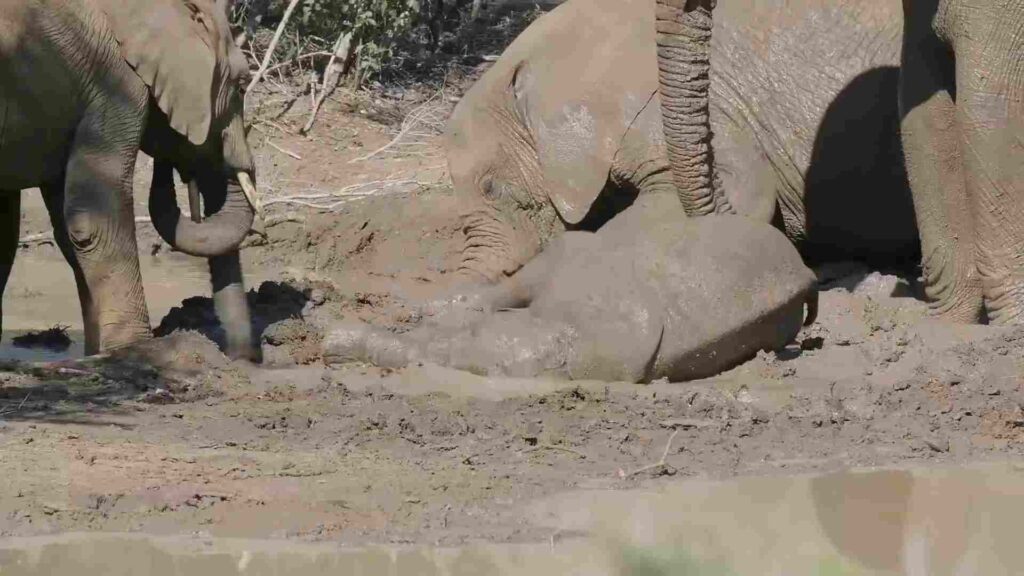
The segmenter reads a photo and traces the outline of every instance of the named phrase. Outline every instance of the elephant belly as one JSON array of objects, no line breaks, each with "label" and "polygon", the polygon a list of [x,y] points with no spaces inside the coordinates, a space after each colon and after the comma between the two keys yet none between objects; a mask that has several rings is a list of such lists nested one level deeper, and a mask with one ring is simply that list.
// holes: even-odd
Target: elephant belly
[{"label": "elephant belly", "polygon": [[78,63],[73,62],[76,57],[53,49],[55,30],[60,30],[59,23],[51,22],[40,11],[25,8],[26,2],[7,2],[3,8],[4,14],[0,16],[0,188],[19,189],[33,187],[62,174],[67,148],[77,122],[80,92],[77,85],[75,69],[84,65],[82,53],[77,55]]},{"label": "elephant belly", "polygon": [[35,187],[60,176],[65,160],[64,146],[61,139],[46,127],[29,125],[30,115],[26,114],[23,107],[8,99],[0,99],[0,189],[17,190]]},{"label": "elephant belly", "polygon": [[797,336],[803,321],[803,305],[815,284],[815,277],[803,264],[797,251],[781,232],[765,224],[734,216],[709,216],[687,222],[686,226],[663,226],[652,235],[654,241],[635,255],[638,265],[643,267],[664,306],[664,332],[653,376],[679,381],[710,376],[730,368],[752,356],[759,350],[780,348]]}]

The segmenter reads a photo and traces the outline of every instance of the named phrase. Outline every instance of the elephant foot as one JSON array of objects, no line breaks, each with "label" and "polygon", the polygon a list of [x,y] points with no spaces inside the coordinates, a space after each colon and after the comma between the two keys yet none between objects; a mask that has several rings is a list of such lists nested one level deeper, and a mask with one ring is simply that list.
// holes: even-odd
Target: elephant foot
[{"label": "elephant foot", "polygon": [[972,297],[967,299],[948,301],[930,301],[929,306],[928,313],[930,317],[942,320],[948,322],[966,324],[975,324],[984,323],[985,317],[984,311],[980,301],[975,301]]},{"label": "elephant foot", "polygon": [[985,306],[989,323],[994,325],[1011,326],[1024,324],[1024,281],[1005,281],[996,283],[985,282]]},{"label": "elephant foot", "polygon": [[936,250],[926,253],[922,260],[924,291],[929,304],[929,316],[951,322],[973,324],[981,323],[984,319],[984,304],[982,281],[974,258],[957,253],[952,250]]}]

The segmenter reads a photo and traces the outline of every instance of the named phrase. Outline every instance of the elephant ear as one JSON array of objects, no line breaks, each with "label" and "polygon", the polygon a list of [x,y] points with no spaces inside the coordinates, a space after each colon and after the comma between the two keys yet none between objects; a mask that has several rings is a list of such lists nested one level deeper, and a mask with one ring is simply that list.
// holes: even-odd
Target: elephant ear
[{"label": "elephant ear", "polygon": [[222,81],[218,79],[218,53],[222,39],[220,26],[226,26],[226,16],[219,12],[224,9],[206,0],[101,0],[101,4],[125,59],[150,89],[159,107],[167,116],[172,127],[194,144],[200,145],[206,142],[215,113],[214,106],[218,98]]},{"label": "elephant ear", "polygon": [[544,184],[553,205],[568,224],[577,224],[584,219],[607,184],[625,134],[657,89],[653,8],[645,6],[644,0],[592,0],[588,3],[565,4],[564,9],[574,5],[575,12],[562,19],[569,24],[549,34],[515,70],[510,86],[517,109],[532,135]]}]

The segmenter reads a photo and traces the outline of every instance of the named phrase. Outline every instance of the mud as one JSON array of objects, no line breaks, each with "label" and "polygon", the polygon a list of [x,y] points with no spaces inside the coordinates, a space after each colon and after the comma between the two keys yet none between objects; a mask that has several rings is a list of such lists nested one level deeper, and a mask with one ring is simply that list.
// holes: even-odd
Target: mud
[{"label": "mud", "polygon": [[[672,508],[648,499],[651,523],[672,524],[699,510],[701,526],[745,526],[761,536],[781,525],[779,544],[798,542],[804,523],[785,521],[784,492],[748,492],[760,496],[698,501],[702,489],[677,488],[678,482],[752,478],[837,473],[853,467],[939,467],[1019,459],[1024,448],[1023,329],[944,324],[928,319],[911,272],[880,273],[849,264],[818,271],[824,283],[818,320],[783,351],[760,356],[718,377],[680,385],[661,381],[648,385],[481,377],[428,365],[390,371],[357,364],[327,368],[320,359],[323,330],[334,321],[366,321],[401,332],[417,322],[416,300],[442,290],[456,265],[461,241],[457,207],[434,156],[348,161],[388,143],[387,130],[330,103],[310,140],[275,131],[257,140],[267,194],[278,197],[400,177],[427,184],[350,199],[330,213],[283,202],[270,206],[266,236],[253,238],[243,254],[265,363],[230,363],[217,348],[204,263],[169,251],[140,223],[140,249],[153,324],[163,337],[110,356],[81,360],[74,346],[60,358],[10,356],[5,333],[0,382],[0,533],[7,548],[35,549],[38,538],[73,532],[131,532],[149,536],[268,539],[298,551],[301,544],[456,546],[478,543],[513,543],[527,551],[550,549],[585,527],[526,512],[538,508],[587,510],[572,493],[618,503],[634,490],[691,494],[686,508]],[[5,328],[36,331],[64,323],[78,346],[81,323],[71,275],[51,245],[32,242],[23,247],[4,301]],[[840,550],[849,563],[883,571],[893,553],[869,542]],[[46,217],[37,207],[26,211],[23,235],[45,233]],[[838,480],[816,490],[833,501],[858,491]],[[771,557],[775,548],[737,548],[748,556]],[[586,547],[565,554],[582,570]],[[265,142],[270,140],[304,159],[279,154]],[[636,531],[644,527],[641,516],[629,516]]]}]

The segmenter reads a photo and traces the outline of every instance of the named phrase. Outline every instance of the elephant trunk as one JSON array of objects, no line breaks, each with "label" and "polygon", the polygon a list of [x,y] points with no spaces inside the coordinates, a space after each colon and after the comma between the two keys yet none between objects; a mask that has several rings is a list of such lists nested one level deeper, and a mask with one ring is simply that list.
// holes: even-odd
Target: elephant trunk
[{"label": "elephant trunk", "polygon": [[[255,211],[243,190],[243,183],[247,184],[248,175],[235,176],[225,183],[215,181],[224,177],[217,174],[197,174],[189,183],[189,187],[198,187],[200,191],[209,186],[213,187],[226,186],[223,204],[201,224],[182,217],[174,192],[172,165],[165,160],[155,160],[153,178],[150,195],[149,210],[153,225],[162,238],[175,249],[190,255],[208,258],[225,254],[237,249],[246,236],[253,222]],[[210,196],[204,195],[209,201]]]},{"label": "elephant trunk", "polygon": [[238,114],[234,116],[215,141],[221,144],[217,155],[200,154],[196,166],[191,166],[190,196],[195,197],[201,194],[205,202],[206,219],[202,222],[182,218],[174,193],[171,161],[164,159],[155,159],[149,206],[152,222],[161,237],[177,250],[195,256],[208,258],[227,254],[237,249],[247,235],[260,208],[259,202],[253,181],[254,161],[246,139],[242,117]]},{"label": "elephant trunk", "polygon": [[688,216],[701,216],[716,212],[734,212],[723,194],[715,194],[715,184],[709,112],[709,100],[710,44],[713,21],[712,16],[715,0],[657,0],[656,16],[659,82],[664,131],[670,164],[679,197]]}]

